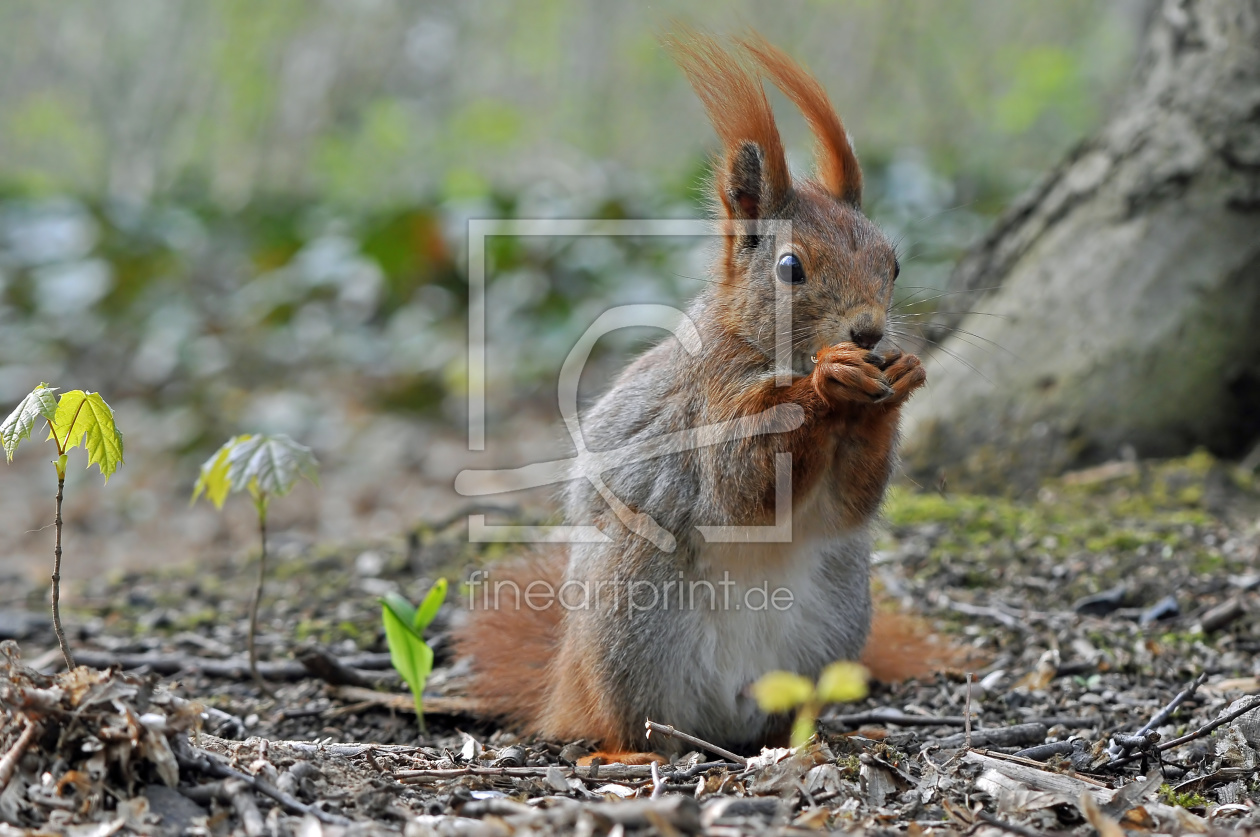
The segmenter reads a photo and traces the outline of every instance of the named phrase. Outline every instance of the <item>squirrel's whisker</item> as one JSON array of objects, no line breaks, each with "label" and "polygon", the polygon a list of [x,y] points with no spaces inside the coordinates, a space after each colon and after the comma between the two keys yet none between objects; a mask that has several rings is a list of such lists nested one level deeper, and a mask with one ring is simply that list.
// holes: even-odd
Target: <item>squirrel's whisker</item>
[{"label": "squirrel's whisker", "polygon": [[945,347],[940,343],[919,334],[918,338],[925,343],[935,346],[937,350],[946,354],[959,362],[991,384],[995,383],[991,379],[976,367],[961,356]]},{"label": "squirrel's whisker", "polygon": [[890,320],[905,320],[911,317],[930,317],[948,315],[972,315],[993,317],[1008,320],[1013,319],[1008,315],[999,314],[990,312],[967,310],[957,310],[945,311],[933,310],[935,311],[913,312],[909,313],[899,312],[890,317]]},{"label": "squirrel's whisker", "polygon": [[[918,323],[913,324],[921,328],[940,328],[945,329],[956,334],[965,335],[981,341],[989,345],[1006,353],[1022,363],[1024,359],[1016,353],[1004,346],[990,339],[958,327],[940,323],[926,324]],[[965,340],[962,342],[969,342]]]}]

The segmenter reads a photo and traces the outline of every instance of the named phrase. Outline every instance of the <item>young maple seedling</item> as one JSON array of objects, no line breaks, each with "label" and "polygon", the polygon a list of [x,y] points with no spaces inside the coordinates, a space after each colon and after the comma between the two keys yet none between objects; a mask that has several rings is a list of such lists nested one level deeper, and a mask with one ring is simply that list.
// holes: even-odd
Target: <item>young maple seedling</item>
[{"label": "young maple seedling", "polygon": [[247,490],[253,498],[258,518],[261,547],[257,579],[249,615],[248,642],[249,663],[252,676],[261,691],[270,695],[270,690],[258,671],[256,642],[258,615],[265,578],[267,557],[267,514],[271,499],[288,494],[301,477],[318,486],[317,462],[310,449],[297,443],[286,435],[247,435],[234,436],[202,465],[190,503],[194,503],[202,493],[220,510],[229,494]]},{"label": "young maple seedling", "polygon": [[823,705],[831,703],[850,702],[862,699],[868,694],[868,672],[861,664],[850,662],[835,662],[823,669],[816,685],[801,675],[784,671],[772,671],[761,677],[752,686],[753,695],[762,710],[772,714],[784,713],[796,709],[797,713],[791,732],[791,747],[796,748],[805,745],[814,734],[819,713]]},{"label": "young maple seedling", "polygon": [[409,686],[413,697],[420,729],[425,730],[423,710],[423,688],[432,669],[434,657],[432,650],[423,639],[423,633],[436,615],[446,596],[448,584],[446,578],[439,578],[418,607],[414,607],[407,599],[396,593],[390,593],[381,598],[383,622],[392,663],[395,669]]},{"label": "young maple seedling", "polygon": [[123,438],[115,423],[113,411],[98,393],[75,390],[56,396],[57,388],[41,383],[26,396],[0,426],[0,437],[7,459],[11,462],[19,442],[28,437],[40,419],[45,420],[49,428],[49,439],[54,441],[59,456],[54,463],[58,479],[56,499],[54,563],[51,593],[51,606],[54,629],[68,669],[76,667],[61,624],[59,609],[59,592],[62,551],[62,509],[68,452],[82,443],[88,456],[88,466],[97,465],[106,482],[123,462]]}]

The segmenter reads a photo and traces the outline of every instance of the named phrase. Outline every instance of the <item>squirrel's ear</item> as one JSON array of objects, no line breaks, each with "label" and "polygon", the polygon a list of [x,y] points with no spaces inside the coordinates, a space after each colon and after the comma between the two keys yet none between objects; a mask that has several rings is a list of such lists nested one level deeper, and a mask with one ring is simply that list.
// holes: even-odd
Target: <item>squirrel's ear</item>
[{"label": "squirrel's ear", "polygon": [[723,170],[716,175],[715,182],[727,217],[742,220],[756,220],[764,215],[768,206],[778,197],[765,181],[764,154],[754,142],[745,141],[723,161]]},{"label": "squirrel's ear", "polygon": [[665,44],[692,84],[724,146],[724,154],[715,178],[718,195],[728,219],[751,220],[767,217],[790,190],[790,178],[782,144],[765,91],[759,79],[711,37],[684,29],[682,35],[665,37]]},{"label": "squirrel's ear", "polygon": [[817,139],[817,160],[818,178],[826,189],[839,200],[860,207],[862,195],[862,173],[848,136],[822,85],[790,57],[757,34],[753,33],[738,41],[770,78],[801,110]]}]

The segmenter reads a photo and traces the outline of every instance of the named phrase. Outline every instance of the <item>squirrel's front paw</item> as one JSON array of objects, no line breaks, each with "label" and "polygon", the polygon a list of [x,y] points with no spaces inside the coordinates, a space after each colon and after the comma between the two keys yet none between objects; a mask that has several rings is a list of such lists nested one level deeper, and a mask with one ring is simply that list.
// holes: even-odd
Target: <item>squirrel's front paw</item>
[{"label": "squirrel's front paw", "polygon": [[822,350],[814,358],[816,364],[812,375],[814,387],[822,398],[834,404],[842,402],[877,403],[895,397],[896,393],[879,367],[881,359],[878,354],[851,343],[841,343]]},{"label": "squirrel's front paw", "polygon": [[919,358],[913,354],[904,354],[894,348],[885,354],[881,366],[885,379],[893,391],[892,395],[881,403],[893,406],[903,403],[916,390],[926,382],[926,372]]}]

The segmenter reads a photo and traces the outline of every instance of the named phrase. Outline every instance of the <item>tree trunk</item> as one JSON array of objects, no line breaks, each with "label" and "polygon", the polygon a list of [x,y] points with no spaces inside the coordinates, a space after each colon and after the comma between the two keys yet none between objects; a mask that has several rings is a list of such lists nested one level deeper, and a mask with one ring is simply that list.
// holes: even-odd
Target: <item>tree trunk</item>
[{"label": "tree trunk", "polygon": [[1260,436],[1260,0],[1166,0],[1152,24],[1133,84],[1113,119],[1011,208],[988,235],[963,258],[951,278],[950,305],[992,315],[939,316],[927,335],[940,343],[926,389],[911,401],[906,418],[905,467],[917,480],[1008,491],[1027,487],[1046,474],[1115,457],[1131,445],[1138,455],[1171,456],[1202,445],[1222,456],[1238,455]]}]

